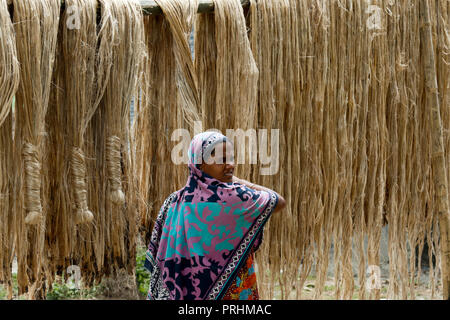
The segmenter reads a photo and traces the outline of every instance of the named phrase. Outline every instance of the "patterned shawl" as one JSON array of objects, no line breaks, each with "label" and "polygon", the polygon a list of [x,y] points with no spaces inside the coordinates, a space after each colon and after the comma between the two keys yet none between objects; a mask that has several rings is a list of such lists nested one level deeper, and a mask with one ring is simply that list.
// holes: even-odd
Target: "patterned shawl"
[{"label": "patterned shawl", "polygon": [[278,197],[275,192],[257,191],[237,183],[227,183],[216,180],[199,169],[199,162],[217,143],[228,141],[226,137],[216,132],[204,132],[194,137],[189,148],[189,166],[190,175],[185,187],[171,194],[165,201],[156,220],[147,252],[145,266],[151,273],[151,278],[148,299],[221,299],[233,281],[238,271],[252,250],[256,250],[261,242],[263,227],[277,205]]}]

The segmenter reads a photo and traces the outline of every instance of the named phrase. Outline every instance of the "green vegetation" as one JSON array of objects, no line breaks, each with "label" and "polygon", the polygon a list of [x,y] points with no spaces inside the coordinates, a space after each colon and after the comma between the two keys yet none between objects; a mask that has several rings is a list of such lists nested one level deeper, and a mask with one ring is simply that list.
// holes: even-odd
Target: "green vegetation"
[{"label": "green vegetation", "polygon": [[[14,298],[18,300],[25,300],[26,298],[25,294],[18,297],[17,296],[18,289],[17,280],[17,274],[13,273],[12,276],[13,294]],[[2,284],[0,284],[0,300],[6,300],[8,295],[7,291],[4,285]]]},{"label": "green vegetation", "polygon": [[329,285],[325,285],[324,287],[324,291],[329,291],[334,292],[335,290],[335,286],[333,285],[327,286]]},{"label": "green vegetation", "polygon": [[87,289],[82,288],[78,289],[73,285],[65,283],[54,283],[52,290],[47,293],[46,300],[62,300],[85,299],[95,299],[97,295],[101,294],[102,289],[101,285],[94,286],[91,288],[85,288]]},{"label": "green vegetation", "polygon": [[[49,300],[61,300],[84,299],[101,299],[105,289],[103,284],[96,285],[90,288],[84,288],[80,283],[80,288],[76,288],[74,284],[65,282],[61,280],[53,283],[52,289],[47,292],[46,299]],[[144,266],[146,249],[145,247],[139,247],[137,251],[136,260],[136,268],[135,272],[136,276],[136,283],[139,293],[142,298],[145,298],[147,294],[150,278],[150,274]],[[20,300],[27,299],[26,295],[18,296],[17,274],[12,274],[13,290],[13,299],[18,299]],[[4,285],[0,284],[0,300],[6,300],[8,297],[8,293]]]},{"label": "green vegetation", "polygon": [[147,296],[148,288],[150,280],[150,274],[148,270],[144,267],[146,250],[148,250],[144,247],[139,247],[137,251],[136,260],[136,268],[135,272],[136,276],[136,281],[139,293],[144,297],[146,297]]},{"label": "green vegetation", "polygon": [[0,300],[5,300],[7,297],[7,293],[5,289],[1,284],[0,287]]}]

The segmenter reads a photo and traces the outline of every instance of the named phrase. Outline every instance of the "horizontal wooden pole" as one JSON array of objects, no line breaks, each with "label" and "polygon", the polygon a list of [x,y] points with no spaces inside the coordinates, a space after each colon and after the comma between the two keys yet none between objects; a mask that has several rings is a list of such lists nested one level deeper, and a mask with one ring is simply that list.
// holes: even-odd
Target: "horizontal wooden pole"
[{"label": "horizontal wooden pole", "polygon": [[[144,14],[153,14],[155,15],[162,14],[162,10],[158,4],[153,0],[140,0],[139,2]],[[214,11],[214,4],[213,0],[199,0],[198,13],[208,13]],[[242,7],[248,7],[250,3],[250,0],[240,0]],[[12,6],[12,0],[7,0],[8,6]],[[64,5],[64,1],[62,1],[63,7]],[[110,0],[113,1],[115,0]]]},{"label": "horizontal wooden pole", "polygon": [[[139,0],[140,4],[144,12],[144,13],[151,14],[162,14],[162,11],[159,5],[153,0]],[[211,0],[199,0],[198,9],[197,13],[206,13],[213,12],[214,10],[214,2]],[[249,6],[250,2],[250,0],[241,0],[241,5],[244,7]]]}]

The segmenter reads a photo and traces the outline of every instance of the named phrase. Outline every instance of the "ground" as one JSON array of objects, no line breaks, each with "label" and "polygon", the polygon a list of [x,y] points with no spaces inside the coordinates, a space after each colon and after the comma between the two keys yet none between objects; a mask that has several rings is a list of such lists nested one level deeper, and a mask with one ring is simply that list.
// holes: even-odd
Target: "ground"
[{"label": "ground", "polygon": [[[442,295],[440,287],[438,286],[433,299],[432,296],[432,290],[427,284],[423,283],[415,287],[416,300],[428,300],[435,299],[442,300]],[[315,277],[308,277],[303,288],[302,295],[301,299],[308,300],[313,299],[315,287]],[[335,300],[335,284],[333,278],[329,277],[325,284],[322,297],[323,300]],[[384,279],[381,291],[381,300],[387,300],[387,279]],[[274,299],[281,299],[281,292],[279,287],[275,287]],[[295,290],[293,290],[290,295],[290,299],[295,299]],[[356,291],[351,299],[358,300],[358,295]]]}]

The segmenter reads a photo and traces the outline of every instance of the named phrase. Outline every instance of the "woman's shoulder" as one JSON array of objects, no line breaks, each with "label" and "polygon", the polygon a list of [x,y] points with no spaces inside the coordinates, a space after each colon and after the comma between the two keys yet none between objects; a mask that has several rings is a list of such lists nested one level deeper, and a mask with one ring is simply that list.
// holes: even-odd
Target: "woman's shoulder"
[{"label": "woman's shoulder", "polygon": [[165,199],[163,206],[169,205],[174,202],[176,201],[178,193],[178,191],[176,191],[172,193]]},{"label": "woman's shoulder", "polygon": [[161,222],[164,221],[167,214],[169,208],[172,203],[176,201],[177,196],[177,192],[174,192],[168,196],[164,201],[159,211],[159,213],[157,219],[157,220]]}]

